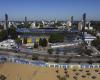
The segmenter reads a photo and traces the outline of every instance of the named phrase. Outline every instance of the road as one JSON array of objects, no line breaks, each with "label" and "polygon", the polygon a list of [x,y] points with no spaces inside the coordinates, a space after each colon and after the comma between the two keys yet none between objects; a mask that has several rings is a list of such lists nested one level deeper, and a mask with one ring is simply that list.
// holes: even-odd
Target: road
[{"label": "road", "polygon": [[[85,63],[91,60],[91,61],[96,62],[100,61],[100,57],[96,56],[92,57],[84,56],[71,56],[63,55],[59,55],[59,61],[62,62],[66,62],[67,61],[76,63],[80,62]],[[21,53],[9,52],[11,51],[7,52],[9,51],[1,51],[0,49],[0,54],[3,55],[16,56],[25,57],[23,58],[28,58],[29,55],[28,55]],[[57,59],[57,55],[55,54],[49,55],[51,54],[38,54],[40,60],[45,60],[43,59],[48,58],[49,61],[55,61]]]}]

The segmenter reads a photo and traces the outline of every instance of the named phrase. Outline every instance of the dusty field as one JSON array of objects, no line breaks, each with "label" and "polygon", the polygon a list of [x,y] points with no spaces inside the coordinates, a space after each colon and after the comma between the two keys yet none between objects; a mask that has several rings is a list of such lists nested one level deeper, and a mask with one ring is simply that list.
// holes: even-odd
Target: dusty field
[{"label": "dusty field", "polygon": [[[59,69],[58,73],[55,71],[58,70],[54,68],[40,67],[34,66],[23,64],[6,63],[5,63],[4,64],[0,64],[0,74],[5,74],[3,75],[7,76],[7,80],[59,80],[57,77],[57,75],[64,76],[66,76],[66,74],[69,75],[68,79],[65,80],[100,80],[100,69],[69,69],[65,70],[63,69]],[[92,77],[95,76],[97,77],[93,79]],[[76,76],[76,77],[78,79],[72,78]]]}]

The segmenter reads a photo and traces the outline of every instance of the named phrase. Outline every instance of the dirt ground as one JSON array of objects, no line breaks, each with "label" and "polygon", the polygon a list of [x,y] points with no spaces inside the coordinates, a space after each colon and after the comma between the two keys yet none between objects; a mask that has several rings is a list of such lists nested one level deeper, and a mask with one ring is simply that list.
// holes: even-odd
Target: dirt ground
[{"label": "dirt ground", "polygon": [[[35,66],[24,64],[18,64],[12,63],[6,62],[8,63],[0,64],[0,74],[4,74],[7,78],[7,80],[59,80],[57,77],[57,75],[59,75],[63,77],[64,76],[68,75],[70,76],[65,78],[68,78],[65,80],[100,80],[100,69],[69,69],[65,70],[63,69],[59,69],[58,74],[56,70],[58,69],[56,68],[41,67]],[[97,77],[93,79],[92,77],[94,76]],[[78,79],[76,79],[72,77],[76,77]]]}]

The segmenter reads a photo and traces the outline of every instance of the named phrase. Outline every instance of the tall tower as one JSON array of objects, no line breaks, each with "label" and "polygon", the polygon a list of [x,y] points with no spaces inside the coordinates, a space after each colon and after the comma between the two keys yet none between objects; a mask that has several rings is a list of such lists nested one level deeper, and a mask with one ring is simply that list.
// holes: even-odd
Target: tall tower
[{"label": "tall tower", "polygon": [[5,14],[5,23],[4,30],[8,30],[8,16],[9,15]]},{"label": "tall tower", "polygon": [[73,16],[71,16],[71,23],[72,25],[70,26],[73,26]]},{"label": "tall tower", "polygon": [[82,30],[83,42],[84,40],[84,34],[86,23],[86,13],[84,13],[83,16],[83,25]]}]

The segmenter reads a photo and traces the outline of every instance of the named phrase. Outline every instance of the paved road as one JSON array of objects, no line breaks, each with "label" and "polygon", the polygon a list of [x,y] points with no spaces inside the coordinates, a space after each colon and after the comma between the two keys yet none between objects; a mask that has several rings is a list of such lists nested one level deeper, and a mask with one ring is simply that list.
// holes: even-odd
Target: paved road
[{"label": "paved road", "polygon": [[[75,57],[64,55],[59,55],[59,58],[60,62],[64,62],[68,60],[70,62],[77,62],[75,63],[80,62],[86,62],[91,60],[95,62],[96,62],[100,61],[100,57],[96,56],[95,57],[91,57],[85,56],[87,57],[83,56],[85,57],[81,56],[79,57],[73,56]],[[43,59],[47,57],[49,59],[47,60],[54,61],[57,59],[57,55],[53,54],[53,55],[48,54],[50,55],[46,54],[38,54],[42,61],[43,60],[45,60]],[[4,51],[0,51],[0,54],[2,54],[14,56],[18,56],[26,58],[29,56],[27,54],[27,56],[24,54],[20,53],[20,54],[12,52]]]}]

